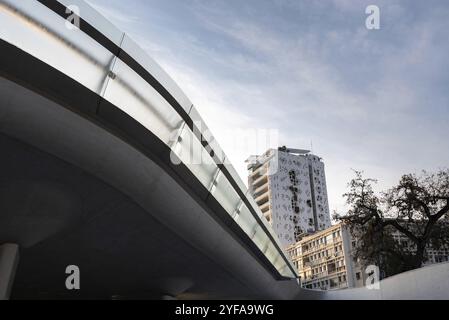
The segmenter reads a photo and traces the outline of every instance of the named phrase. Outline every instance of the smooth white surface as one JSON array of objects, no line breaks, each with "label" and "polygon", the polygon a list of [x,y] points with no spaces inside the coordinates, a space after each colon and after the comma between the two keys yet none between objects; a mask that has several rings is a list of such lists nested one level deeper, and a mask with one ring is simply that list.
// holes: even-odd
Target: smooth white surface
[{"label": "smooth white surface", "polygon": [[369,290],[365,288],[346,289],[334,291],[323,292],[321,299],[330,300],[444,300],[449,299],[449,263],[442,263],[403,273],[386,279],[380,282],[380,290]]}]

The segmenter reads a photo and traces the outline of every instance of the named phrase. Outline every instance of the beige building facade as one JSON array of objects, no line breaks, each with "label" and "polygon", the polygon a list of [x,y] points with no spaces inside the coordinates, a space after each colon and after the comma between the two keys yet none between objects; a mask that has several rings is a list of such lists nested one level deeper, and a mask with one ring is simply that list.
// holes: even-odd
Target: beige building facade
[{"label": "beige building facade", "polygon": [[353,260],[352,251],[352,238],[349,231],[344,225],[340,223],[329,228],[306,237],[300,241],[288,247],[287,252],[290,256],[295,266],[298,268],[301,280],[301,283],[304,288],[320,290],[327,290],[360,287],[364,285],[366,276],[357,263]]}]

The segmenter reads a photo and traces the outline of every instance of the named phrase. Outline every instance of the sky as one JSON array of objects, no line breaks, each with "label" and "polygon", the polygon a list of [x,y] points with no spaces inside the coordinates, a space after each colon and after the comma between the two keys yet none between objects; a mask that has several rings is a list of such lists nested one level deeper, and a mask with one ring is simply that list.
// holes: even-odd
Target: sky
[{"label": "sky", "polygon": [[[247,148],[238,140],[242,133],[278,132],[278,145],[311,150],[325,162],[330,211],[343,213],[347,209],[343,195],[355,169],[364,171],[365,175],[379,180],[377,190],[385,190],[394,185],[403,174],[449,167],[449,1],[345,0],[164,0],[87,0],[90,4],[141,45],[174,79],[194,104],[240,175],[246,182],[246,166],[244,162],[251,154],[264,152],[267,146],[259,141]],[[368,30],[365,25],[367,5],[380,7],[380,30]]]}]

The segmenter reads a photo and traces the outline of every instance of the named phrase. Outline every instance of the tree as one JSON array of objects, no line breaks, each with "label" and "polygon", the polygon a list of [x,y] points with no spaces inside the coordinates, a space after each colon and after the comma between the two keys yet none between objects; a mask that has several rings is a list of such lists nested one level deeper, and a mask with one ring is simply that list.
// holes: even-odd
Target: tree
[{"label": "tree", "polygon": [[[421,267],[427,258],[426,249],[431,247],[436,250],[449,245],[449,170],[445,169],[434,173],[423,171],[419,176],[415,174],[407,174],[402,177],[397,185],[385,192],[376,193],[372,187],[378,181],[370,178],[364,178],[362,172],[356,171],[355,176],[348,185],[349,190],[344,196],[350,208],[347,214],[343,216],[336,214],[335,218],[345,223],[349,228],[356,241],[354,254],[356,258],[367,264],[377,264],[386,276]],[[393,235],[396,231],[409,241],[402,242],[393,239]],[[412,248],[407,244],[412,243]]]}]

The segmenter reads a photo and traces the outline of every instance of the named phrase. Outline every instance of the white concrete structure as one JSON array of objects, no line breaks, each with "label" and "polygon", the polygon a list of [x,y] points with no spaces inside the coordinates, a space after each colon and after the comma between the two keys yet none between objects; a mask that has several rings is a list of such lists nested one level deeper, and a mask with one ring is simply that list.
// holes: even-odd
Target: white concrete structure
[{"label": "white concrete structure", "polygon": [[419,269],[407,272],[382,280],[379,284],[379,289],[367,289],[366,287],[331,291],[325,291],[318,299],[331,300],[449,300],[449,263],[441,263],[432,265]]},{"label": "white concrete structure", "polygon": [[297,242],[304,236],[331,227],[324,164],[321,159],[305,150],[289,149],[284,147],[277,150],[271,149],[261,156],[253,156],[248,160],[249,182],[249,188],[256,202],[259,206],[265,217],[272,225],[282,244],[287,247]]}]

